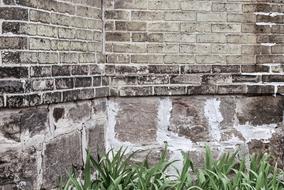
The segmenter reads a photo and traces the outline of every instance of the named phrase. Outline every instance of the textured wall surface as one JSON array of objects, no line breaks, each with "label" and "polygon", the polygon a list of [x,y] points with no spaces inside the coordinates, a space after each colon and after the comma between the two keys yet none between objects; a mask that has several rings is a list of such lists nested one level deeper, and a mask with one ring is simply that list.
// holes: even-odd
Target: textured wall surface
[{"label": "textured wall surface", "polygon": [[261,151],[270,152],[278,162],[280,167],[284,167],[284,95],[284,0],[36,0],[0,0],[0,190],[23,189],[27,190],[52,189],[58,185],[59,176],[63,176],[72,165],[80,169],[83,163],[86,147],[94,153],[107,149],[128,146],[130,151],[140,150],[136,158],[139,161],[151,151],[151,163],[156,161],[166,141],[169,146],[169,159],[181,159],[181,151],[187,151],[197,166],[201,163],[205,144],[209,144],[216,153],[238,149],[244,154]]},{"label": "textured wall surface", "polygon": [[98,96],[106,96],[105,83],[102,84],[101,71],[99,64],[104,62],[104,57],[102,53],[102,37],[101,0],[70,0],[66,1],[46,0],[4,0],[0,8],[1,31],[0,42],[1,57],[0,78],[1,82],[0,89],[0,107],[23,107],[44,104],[64,102],[82,99],[88,99]]},{"label": "textured wall surface", "polygon": [[[120,95],[144,94],[155,95],[190,94],[261,94],[265,93],[270,94],[283,93],[283,86],[277,91],[278,82],[283,82],[283,40],[283,17],[284,8],[283,1],[223,0],[214,1],[182,0],[175,1],[169,0],[105,0],[105,49],[108,63],[124,64],[124,72],[116,74],[121,85],[113,90]],[[126,77],[119,77],[120,74],[135,75]]]}]

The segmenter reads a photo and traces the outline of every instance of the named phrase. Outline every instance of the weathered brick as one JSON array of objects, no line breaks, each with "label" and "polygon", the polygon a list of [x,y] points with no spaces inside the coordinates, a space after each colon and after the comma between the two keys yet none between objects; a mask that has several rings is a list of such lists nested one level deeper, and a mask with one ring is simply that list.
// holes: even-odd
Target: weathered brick
[{"label": "weathered brick", "polygon": [[180,44],[180,51],[181,53],[196,54],[204,54],[206,55],[211,54],[213,47],[212,49],[210,44]]},{"label": "weathered brick", "polygon": [[70,89],[74,88],[74,79],[72,78],[61,78],[57,79],[56,77],[55,81],[55,85],[56,89]]},{"label": "weathered brick", "polygon": [[227,95],[228,94],[246,94],[247,92],[247,86],[245,85],[222,85],[218,86],[218,88],[217,93],[219,94],[223,94],[221,95],[225,94]]},{"label": "weathered brick", "polygon": [[31,66],[31,71],[30,73],[31,77],[51,77],[52,75],[52,67],[50,66],[33,66],[32,68]]},{"label": "weathered brick", "polygon": [[151,63],[156,64],[163,63],[163,56],[161,55],[151,55],[147,54],[149,55],[131,55],[131,62],[134,63]]},{"label": "weathered brick", "polygon": [[198,73],[211,73],[212,69],[212,66],[210,65],[184,65],[186,66],[181,66],[181,74],[185,74]]},{"label": "weathered brick", "polygon": [[225,13],[197,13],[197,21],[215,22],[225,22],[227,20],[226,15]]},{"label": "weathered brick", "polygon": [[0,49],[27,49],[27,44],[28,46],[27,39],[28,38],[22,37],[7,37],[1,36],[0,39]]},{"label": "weathered brick", "polygon": [[[147,66],[143,66],[137,65],[138,66],[126,65],[120,65],[116,66],[113,70],[116,70],[115,71],[115,73],[120,74],[147,74],[148,72],[148,68]],[[153,66],[148,66],[151,67]],[[109,71],[108,73],[110,73]],[[153,69],[154,71],[154,68]],[[114,71],[112,72],[113,73]]]},{"label": "weathered brick", "polygon": [[241,24],[212,24],[212,32],[223,32],[228,33],[241,32]]},{"label": "weathered brick", "polygon": [[109,87],[101,87],[99,88],[95,88],[95,97],[99,97],[97,98],[101,97],[105,97],[109,96]]},{"label": "weathered brick", "polygon": [[22,23],[16,22],[3,22],[2,25],[2,33],[6,33],[21,34],[32,35],[36,35],[37,33],[37,26],[33,24]]},{"label": "weathered brick", "polygon": [[89,71],[89,67],[85,65],[73,65],[75,66],[71,66],[71,71],[72,75],[88,75]]},{"label": "weathered brick", "polygon": [[275,93],[275,87],[271,85],[248,85],[248,89],[247,93],[250,94],[270,94],[270,95]]},{"label": "weathered brick", "polygon": [[242,4],[240,3],[214,3],[213,1],[212,7],[212,11],[221,12],[242,12]]},{"label": "weathered brick", "polygon": [[154,86],[154,95],[166,96],[171,95],[184,95],[186,92],[186,87],[184,86]]},{"label": "weathered brick", "polygon": [[43,104],[50,104],[63,102],[61,101],[62,93],[60,92],[46,92],[48,93],[43,93],[42,96],[42,100]]},{"label": "weathered brick", "polygon": [[70,66],[65,66],[67,65],[61,66],[57,65],[53,65],[52,68],[52,76],[70,76],[71,72]]},{"label": "weathered brick", "polygon": [[197,63],[204,64],[225,64],[226,62],[226,57],[222,55],[197,55],[195,58]]},{"label": "weathered brick", "polygon": [[257,75],[248,75],[240,74],[242,75],[237,74],[236,75],[232,75],[232,79],[233,83],[247,83],[245,82],[253,83],[257,83],[261,81],[261,76]]},{"label": "weathered brick", "polygon": [[212,68],[213,73],[240,73],[240,65],[229,65],[231,66],[223,65],[213,65]]},{"label": "weathered brick", "polygon": [[218,87],[214,85],[204,85],[204,84],[200,86],[188,86],[187,89],[187,94],[190,95],[215,95],[217,93],[217,89]]},{"label": "weathered brick", "polygon": [[41,53],[38,53],[38,63],[42,64],[46,64],[51,63],[49,64],[54,64],[58,63],[58,53],[49,52],[43,53],[39,52]]},{"label": "weathered brick", "polygon": [[284,75],[280,74],[281,75],[263,75],[262,77],[262,81],[265,82],[284,82]]},{"label": "weathered brick", "polygon": [[169,84],[170,78],[168,75],[149,75],[145,76],[138,76],[137,79],[137,83],[140,85],[147,85],[164,84]]},{"label": "weathered brick", "polygon": [[78,87],[90,87],[92,84],[92,78],[90,77],[76,77],[75,80],[75,85],[76,89]]},{"label": "weathered brick", "polygon": [[185,11],[177,11],[173,12],[165,12],[165,20],[168,21],[195,21],[196,19],[196,13],[192,11],[193,12]]},{"label": "weathered brick", "polygon": [[110,32],[107,32],[106,35],[106,40],[109,41],[130,41],[130,34],[128,33]]},{"label": "weathered brick", "polygon": [[225,43],[226,41],[226,35],[222,34],[198,34],[197,37],[197,42],[202,43]]},{"label": "weathered brick", "polygon": [[114,3],[114,8],[117,9],[133,9],[131,8],[136,9],[147,9],[147,0],[115,0]]},{"label": "weathered brick", "polygon": [[232,84],[232,75],[230,74],[221,74],[223,75],[219,74],[215,75],[211,74],[206,75],[202,76],[202,83],[207,84],[213,85],[224,84]]},{"label": "weathered brick", "polygon": [[163,12],[153,11],[144,11],[140,10],[142,11],[132,11],[131,14],[131,20],[147,20],[152,21],[163,20],[164,18],[164,14]]},{"label": "weathered brick", "polygon": [[28,9],[24,9],[19,7],[0,7],[0,19],[9,20],[28,20]]},{"label": "weathered brick", "polygon": [[116,20],[115,25],[116,30],[129,31],[146,31],[146,23],[144,22],[127,22],[121,21],[117,21]]},{"label": "weathered brick", "polygon": [[22,93],[24,92],[23,83],[22,81],[15,81],[5,80],[0,82],[0,94],[7,93]]},{"label": "weathered brick", "polygon": [[160,22],[152,22],[148,24],[148,31],[159,32],[178,32],[180,29],[180,24],[178,23],[161,22]]},{"label": "weathered brick", "polygon": [[69,63],[67,64],[78,63],[79,61],[79,54],[77,53],[65,52],[67,53],[62,53],[58,54],[60,55],[60,62],[63,63]]},{"label": "weathered brick", "polygon": [[82,6],[77,6],[76,13],[76,15],[84,17],[99,19],[101,18],[101,10],[95,8]]},{"label": "weathered brick", "polygon": [[27,78],[28,76],[28,68],[26,67],[0,67],[0,78]]},{"label": "weathered brick", "polygon": [[51,21],[50,13],[49,12],[45,12],[36,10],[30,10],[29,16],[30,14],[30,20],[36,22],[46,23],[50,23]]},{"label": "weathered brick", "polygon": [[152,95],[152,87],[150,86],[132,86],[130,87],[123,87],[119,89],[119,95],[122,96],[148,96]]},{"label": "weathered brick", "polygon": [[28,95],[17,95],[7,96],[7,107],[12,108],[22,107],[33,106],[39,105],[41,102],[41,96],[37,94],[30,94]]},{"label": "weathered brick", "polygon": [[194,56],[190,55],[165,55],[164,58],[164,63],[171,64],[186,64],[195,63],[195,59]]},{"label": "weathered brick", "polygon": [[162,74],[178,74],[179,72],[179,66],[175,65],[150,65],[148,66],[149,72],[149,73]]},{"label": "weathered brick", "polygon": [[186,10],[203,11],[209,11],[211,10],[212,2],[208,1],[209,2],[203,1],[183,1],[185,0],[181,1],[181,8],[182,10]]},{"label": "weathered brick", "polygon": [[125,20],[129,20],[130,16],[129,12],[128,11],[112,10],[106,10],[104,13],[106,19],[112,19]]},{"label": "weathered brick", "polygon": [[54,80],[50,79],[33,79],[35,80],[30,80],[26,81],[26,86],[25,84],[26,89],[28,92],[41,91],[53,90],[54,88]]},{"label": "weathered brick", "polygon": [[151,9],[157,10],[158,9],[167,9],[165,10],[172,9],[179,9],[180,7],[179,8],[179,3],[173,2],[175,1],[167,0],[162,0],[164,1],[156,0],[149,0],[148,4],[148,8]]},{"label": "weathered brick", "polygon": [[49,39],[37,38],[30,38],[29,41],[29,45],[31,50],[50,50],[51,48],[51,41]]},{"label": "weathered brick", "polygon": [[72,101],[81,100],[90,99],[95,97],[94,90],[95,89],[89,89],[85,88],[87,89],[78,90],[74,90],[64,91],[63,94],[63,102],[67,102]]},{"label": "weathered brick", "polygon": [[52,37],[56,38],[58,35],[58,28],[50,26],[44,25],[38,25],[37,28],[37,35],[40,36]]},{"label": "weathered brick", "polygon": [[173,84],[200,84],[201,82],[201,76],[196,74],[192,74],[188,75],[183,75],[171,76],[170,79],[170,83]]}]

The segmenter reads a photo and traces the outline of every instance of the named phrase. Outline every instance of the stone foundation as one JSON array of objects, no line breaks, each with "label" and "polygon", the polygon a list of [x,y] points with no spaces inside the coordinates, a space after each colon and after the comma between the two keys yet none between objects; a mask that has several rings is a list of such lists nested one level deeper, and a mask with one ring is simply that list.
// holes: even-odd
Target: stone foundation
[{"label": "stone foundation", "polygon": [[181,159],[181,151],[187,151],[197,166],[201,164],[205,145],[209,144],[217,154],[226,151],[239,150],[244,154],[256,152],[269,152],[277,159],[279,166],[284,168],[284,141],[283,124],[284,97],[261,96],[257,97],[235,96],[175,96],[169,97],[114,98],[110,99],[99,99],[74,103],[69,103],[21,109],[1,109],[0,138],[0,183],[3,190],[21,187],[20,189],[51,189],[58,185],[60,176],[64,177],[72,165],[79,169],[82,167],[86,148],[90,149],[95,154],[111,148],[117,149],[123,146],[128,147],[128,151],[140,150],[135,160],[141,161],[151,149],[150,159],[152,163],[159,158],[160,153],[166,141],[169,147],[169,159]]}]

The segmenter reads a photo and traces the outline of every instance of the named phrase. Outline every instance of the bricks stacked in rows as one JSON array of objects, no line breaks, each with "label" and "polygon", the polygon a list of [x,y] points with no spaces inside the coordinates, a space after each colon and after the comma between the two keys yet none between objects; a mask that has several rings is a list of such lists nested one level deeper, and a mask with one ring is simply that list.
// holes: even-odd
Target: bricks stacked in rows
[{"label": "bricks stacked in rows", "polygon": [[0,40],[1,61],[0,70],[0,100],[0,106],[14,107],[31,106],[42,104],[92,98],[98,96],[104,96],[108,95],[107,81],[105,77],[102,77],[102,72],[98,65],[106,61],[102,53],[102,39],[101,0],[67,0],[63,2],[55,0],[27,0],[23,1],[13,0],[4,0],[0,8],[1,31]]},{"label": "bricks stacked in rows", "polygon": [[[196,65],[212,65],[221,64],[225,66],[217,66],[220,72],[216,74],[188,76],[178,70],[178,66],[155,66],[160,73],[178,76],[149,76],[136,78],[132,76],[126,78],[120,77],[113,79],[129,85],[154,84],[164,85],[158,88],[164,93],[156,93],[155,89],[132,87],[127,87],[125,92],[114,94],[135,95],[146,93],[153,95],[185,94],[185,88],[173,85],[198,84],[202,86],[213,85],[213,91],[209,87],[211,94],[240,93],[244,94],[249,93],[276,93],[273,85],[262,85],[268,82],[281,82],[281,74],[274,76],[271,69],[267,66],[259,67],[253,64],[266,64],[272,62],[283,63],[283,55],[279,55],[283,50],[282,45],[272,46],[265,46],[261,43],[277,43],[282,44],[283,39],[283,28],[278,25],[262,25],[257,23],[260,19],[274,21],[278,23],[283,22],[282,15],[273,15],[272,19],[268,16],[261,16],[256,13],[260,12],[281,13],[284,9],[282,5],[266,2],[262,3],[238,1],[221,2],[211,1],[198,1],[144,0],[140,1],[134,0],[107,0],[105,4],[105,18],[107,62],[117,64],[189,64],[196,68],[201,67]],[[214,85],[221,81],[225,85],[221,90],[215,90]],[[259,74],[251,74],[251,72],[267,72],[271,77]],[[241,71],[236,74],[234,69],[239,67],[235,65],[243,65]],[[249,82],[252,87],[244,88]],[[202,93],[202,91],[194,90],[192,92]],[[161,69],[167,67],[169,69]]]},{"label": "bricks stacked in rows", "polygon": [[252,51],[258,48],[254,31],[249,31],[250,26],[255,26],[256,16],[252,13],[244,13],[246,3],[237,1],[226,3],[211,1],[174,1],[144,0],[140,1],[130,0],[123,1],[119,0],[112,1],[110,0],[105,2],[106,9],[105,13],[106,25],[106,49],[108,56],[108,63],[139,63],[194,64],[253,64],[257,62],[255,56],[250,56]]},{"label": "bricks stacked in rows", "polygon": [[[278,80],[280,81],[279,77],[284,76],[276,73],[274,74],[270,73],[270,67],[259,65],[232,65],[229,67],[225,65],[169,65],[161,64],[157,65],[153,64],[149,65],[142,64],[138,65],[118,65],[105,65],[106,73],[110,78],[111,96],[141,96],[164,95],[183,95],[222,94],[249,94],[253,95],[266,94],[274,94],[276,86],[270,84],[264,85],[263,82],[267,82],[267,76],[271,76],[271,79]],[[159,93],[156,93],[156,89],[163,90]]]},{"label": "bricks stacked in rows", "polygon": [[[278,88],[278,93],[283,93],[281,84],[283,80],[283,38],[282,15],[274,14],[283,12],[283,6],[274,2],[230,1],[224,2],[218,1],[162,0],[105,0],[102,14],[101,0],[67,0],[63,1],[51,0],[3,0],[0,10],[1,28],[2,33],[0,37],[1,62],[0,73],[0,105],[12,107],[28,106],[108,96],[125,96],[215,94],[273,94]],[[269,21],[273,22],[273,25],[263,24]]]}]

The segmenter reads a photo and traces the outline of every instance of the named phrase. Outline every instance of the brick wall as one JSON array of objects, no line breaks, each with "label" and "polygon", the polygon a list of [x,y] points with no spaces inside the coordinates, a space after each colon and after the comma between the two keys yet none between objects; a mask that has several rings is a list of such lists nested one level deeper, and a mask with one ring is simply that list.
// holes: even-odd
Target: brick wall
[{"label": "brick wall", "polygon": [[195,1],[183,0],[177,1],[161,0],[105,0],[102,13],[102,3],[98,0],[59,1],[53,0],[44,1],[36,0],[2,0],[0,14],[1,27],[0,44],[1,55],[0,78],[0,107],[23,107],[111,96],[191,95],[214,94],[247,94],[251,95],[283,93],[283,8],[282,1],[272,1]]},{"label": "brick wall", "polygon": [[100,64],[106,62],[102,52],[102,37],[101,0],[67,0],[63,1],[51,0],[4,0],[1,5],[0,10],[1,36],[0,37],[1,62],[0,69],[0,107],[18,107],[33,106],[41,104],[46,104],[93,98],[96,96],[106,96],[108,92],[106,88],[107,83],[102,80],[102,68]]},{"label": "brick wall", "polygon": [[139,150],[137,160],[141,160],[151,151],[150,161],[155,162],[166,140],[169,146],[169,158],[173,160],[182,158],[181,151],[187,151],[197,166],[201,163],[205,145],[209,144],[217,154],[224,151],[239,150],[244,154],[256,152],[268,152],[272,154],[280,167],[284,167],[283,133],[284,79],[283,53],[284,33],[283,20],[284,0],[114,0],[45,0],[0,0],[0,190],[21,189],[54,189],[59,183],[59,176],[66,176],[65,171],[73,166],[81,168],[87,148],[94,153],[107,149],[128,146],[130,151]]},{"label": "brick wall", "polygon": [[247,94],[251,95],[283,93],[283,63],[283,17],[284,6],[282,1],[209,1],[201,1],[181,0],[177,1],[167,0],[105,0],[105,49],[108,63],[115,63],[117,71],[112,79],[114,84],[111,88],[112,94],[121,96],[154,95],[177,95],[224,94]]}]

